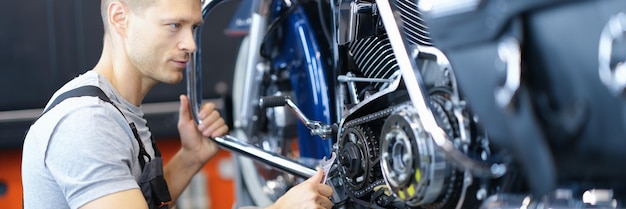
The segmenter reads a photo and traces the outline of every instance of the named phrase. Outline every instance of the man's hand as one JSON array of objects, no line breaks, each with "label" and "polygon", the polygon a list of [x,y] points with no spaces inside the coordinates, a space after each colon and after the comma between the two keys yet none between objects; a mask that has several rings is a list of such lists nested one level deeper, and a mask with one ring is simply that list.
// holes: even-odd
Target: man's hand
[{"label": "man's hand", "polygon": [[310,209],[331,208],[333,204],[329,197],[334,193],[330,186],[320,183],[324,176],[322,171],[318,169],[318,172],[312,177],[290,189],[286,194],[281,197],[272,205],[267,209]]},{"label": "man's hand", "polygon": [[224,120],[216,109],[214,103],[207,103],[202,106],[199,113],[199,117],[203,123],[197,125],[191,114],[189,106],[189,100],[187,96],[181,94],[180,99],[180,103],[178,127],[181,139],[182,150],[193,155],[197,163],[204,164],[216,154],[218,150],[218,146],[210,140],[206,140],[205,138],[222,136],[228,132],[228,128],[226,125]]},{"label": "man's hand", "polygon": [[181,148],[170,160],[164,169],[164,174],[173,202],[173,206],[180,195],[190,182],[192,177],[219,151],[218,146],[211,140],[206,137],[215,137],[224,135],[229,131],[224,120],[216,109],[214,104],[210,103],[203,105],[199,113],[201,124],[197,125],[191,114],[189,104],[188,96],[180,95],[180,102],[178,127],[181,143]]}]

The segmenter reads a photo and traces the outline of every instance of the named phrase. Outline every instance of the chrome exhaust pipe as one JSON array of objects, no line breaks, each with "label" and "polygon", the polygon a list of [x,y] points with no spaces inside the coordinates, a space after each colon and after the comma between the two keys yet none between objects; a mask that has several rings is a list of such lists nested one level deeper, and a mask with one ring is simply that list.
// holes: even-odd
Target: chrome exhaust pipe
[{"label": "chrome exhaust pipe", "polygon": [[[304,178],[309,178],[316,174],[316,170],[298,162],[292,160],[280,155],[266,151],[229,135],[219,137],[209,138],[221,147],[233,152],[240,154],[288,173]],[[187,90],[187,94],[190,99],[190,106],[193,118],[199,124],[202,122],[199,118],[199,112],[202,100],[202,83],[201,52],[201,37],[202,25],[194,31],[194,38],[198,50],[191,54],[192,58],[188,63],[186,70]],[[202,0],[202,16],[204,20],[214,8],[227,0]]]}]

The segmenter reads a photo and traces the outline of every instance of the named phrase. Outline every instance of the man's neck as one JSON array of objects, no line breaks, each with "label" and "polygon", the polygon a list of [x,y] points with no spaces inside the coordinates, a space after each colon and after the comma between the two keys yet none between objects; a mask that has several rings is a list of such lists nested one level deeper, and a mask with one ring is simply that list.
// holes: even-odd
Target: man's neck
[{"label": "man's neck", "polygon": [[116,53],[113,53],[113,47],[105,41],[102,54],[97,64],[93,70],[100,74],[108,80],[121,96],[132,104],[138,106],[140,106],[143,99],[148,92],[157,83],[149,78],[145,78],[138,69],[136,69],[126,57],[125,51],[122,49],[117,49]]}]

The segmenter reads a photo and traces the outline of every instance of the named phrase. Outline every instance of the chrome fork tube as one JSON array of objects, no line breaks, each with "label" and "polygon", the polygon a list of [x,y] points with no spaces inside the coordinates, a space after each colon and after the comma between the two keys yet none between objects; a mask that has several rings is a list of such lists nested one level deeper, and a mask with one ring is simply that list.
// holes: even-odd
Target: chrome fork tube
[{"label": "chrome fork tube", "polygon": [[389,0],[376,0],[378,10],[389,38],[390,42],[408,92],[413,105],[417,112],[426,132],[428,132],[436,144],[445,154],[447,158],[462,169],[470,172],[475,176],[496,178],[505,174],[507,166],[499,164],[489,164],[471,159],[455,147],[453,143],[437,123],[430,109],[425,92],[425,86],[420,76],[416,63],[410,57],[401,32],[400,27],[399,14],[397,17],[393,11]]},{"label": "chrome fork tube", "polygon": [[260,1],[254,0],[257,4],[254,12],[251,16],[251,24],[247,38],[248,38],[248,49],[245,58],[245,77],[243,89],[244,89],[242,99],[241,113],[239,117],[234,118],[234,128],[243,128],[248,127],[248,124],[251,120],[254,107],[258,106],[258,101],[255,101],[251,98],[259,98],[258,92],[254,84],[258,82],[262,79],[262,65],[259,65],[259,52],[261,43],[265,32],[266,14],[271,0],[266,0]]},{"label": "chrome fork tube", "polygon": [[[240,140],[229,135],[219,137],[209,138],[222,147],[230,151],[238,153],[281,170],[295,175],[300,177],[307,178],[313,176],[317,171],[304,165],[277,154],[268,152]],[[187,65],[186,75],[187,77],[187,93],[190,99],[190,108],[194,119],[198,124],[202,123],[199,114],[200,106],[202,101],[201,50],[201,36],[202,26],[193,32],[197,47],[197,51],[191,54],[192,58]],[[202,16],[205,20],[209,12],[221,3],[227,0],[202,0]],[[254,67],[253,63],[248,63],[249,67]],[[259,31],[250,31],[254,33]],[[257,62],[253,60],[247,60],[252,61]],[[268,2],[268,0],[263,1]]]}]

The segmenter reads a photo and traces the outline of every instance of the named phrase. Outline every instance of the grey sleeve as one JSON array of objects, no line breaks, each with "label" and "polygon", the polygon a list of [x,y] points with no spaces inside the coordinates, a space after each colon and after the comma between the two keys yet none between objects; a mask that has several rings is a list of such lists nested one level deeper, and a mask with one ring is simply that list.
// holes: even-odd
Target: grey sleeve
[{"label": "grey sleeve", "polygon": [[136,157],[133,144],[135,140],[129,130],[128,125],[119,112],[111,106],[100,105],[81,108],[71,112],[61,119],[51,137],[45,157],[45,164],[47,168],[57,182],[71,208],[77,208],[89,202],[106,195],[139,187],[132,173],[133,162]]}]

